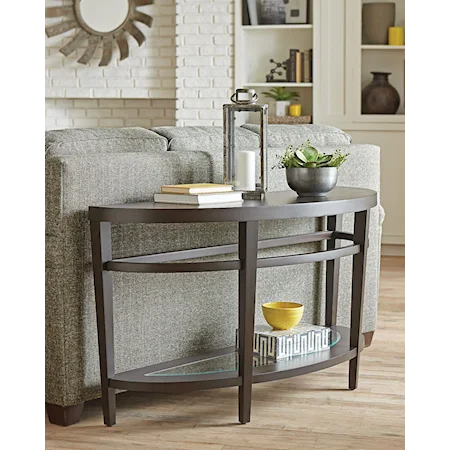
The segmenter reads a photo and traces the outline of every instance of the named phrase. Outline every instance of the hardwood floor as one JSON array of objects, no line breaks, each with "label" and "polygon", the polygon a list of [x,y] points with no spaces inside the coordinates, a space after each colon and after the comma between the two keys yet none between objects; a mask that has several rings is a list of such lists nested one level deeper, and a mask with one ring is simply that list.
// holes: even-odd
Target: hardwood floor
[{"label": "hardwood floor", "polygon": [[46,422],[46,450],[66,449],[81,450],[123,449],[218,450],[282,449],[385,450],[404,449],[404,258],[385,256],[382,260],[378,327],[371,347],[363,351],[360,386],[356,391],[347,391],[347,363],[313,374],[253,386],[252,423],[245,425],[237,425],[237,388],[200,391],[177,396],[133,393],[118,394],[117,425],[111,428],[103,426],[101,404],[98,400],[86,403],[81,422],[65,429]]}]

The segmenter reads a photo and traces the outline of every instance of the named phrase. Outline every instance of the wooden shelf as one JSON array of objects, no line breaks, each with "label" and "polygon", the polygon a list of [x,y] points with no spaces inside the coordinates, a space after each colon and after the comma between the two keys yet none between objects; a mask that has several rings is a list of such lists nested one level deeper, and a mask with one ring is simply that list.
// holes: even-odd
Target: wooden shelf
[{"label": "wooden shelf", "polygon": [[361,49],[364,50],[405,50],[405,46],[382,45],[361,45]]},{"label": "wooden shelf", "polygon": [[313,24],[283,24],[279,25],[246,25],[242,26],[242,29],[246,31],[249,30],[255,31],[258,30],[279,30],[294,29],[298,29],[309,30],[313,28]]},{"label": "wooden shelf", "polygon": [[243,84],[243,87],[291,87],[308,88],[313,87],[313,83],[304,83],[284,82],[257,82],[253,83],[247,83]]}]

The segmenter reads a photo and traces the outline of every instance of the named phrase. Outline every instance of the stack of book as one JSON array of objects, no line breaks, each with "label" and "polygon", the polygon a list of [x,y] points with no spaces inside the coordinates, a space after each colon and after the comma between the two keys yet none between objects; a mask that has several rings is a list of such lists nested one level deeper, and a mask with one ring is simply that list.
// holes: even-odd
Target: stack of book
[{"label": "stack of book", "polygon": [[205,205],[242,202],[242,192],[233,191],[233,186],[223,184],[201,183],[198,184],[165,185],[161,187],[161,193],[154,194],[154,201],[157,203],[169,203],[195,205]]},{"label": "stack of book", "polygon": [[291,82],[302,83],[302,82],[309,83],[313,81],[313,75],[312,71],[313,65],[312,55],[313,49],[307,50],[302,52],[297,49],[291,49],[287,67],[287,81]]}]

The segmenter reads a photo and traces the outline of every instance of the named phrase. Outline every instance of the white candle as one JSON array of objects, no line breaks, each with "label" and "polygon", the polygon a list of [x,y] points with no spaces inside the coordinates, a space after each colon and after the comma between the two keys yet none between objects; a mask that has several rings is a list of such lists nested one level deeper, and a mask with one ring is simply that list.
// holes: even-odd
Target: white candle
[{"label": "white candle", "polygon": [[237,190],[248,191],[255,191],[256,187],[256,183],[255,176],[256,167],[255,152],[251,151],[238,151],[237,154],[236,179],[235,185]]}]

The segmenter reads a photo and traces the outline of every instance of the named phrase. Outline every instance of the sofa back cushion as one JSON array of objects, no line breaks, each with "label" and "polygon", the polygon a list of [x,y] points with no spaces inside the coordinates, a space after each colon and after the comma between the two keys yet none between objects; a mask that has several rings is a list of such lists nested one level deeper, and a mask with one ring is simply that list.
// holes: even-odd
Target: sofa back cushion
[{"label": "sofa back cushion", "polygon": [[[268,147],[275,148],[286,147],[291,144],[295,146],[298,146],[309,140],[313,146],[343,145],[347,145],[351,144],[351,136],[339,129],[331,126],[323,125],[284,125],[274,124],[268,126]],[[260,126],[255,124],[245,124],[242,127],[255,133],[259,134]]]},{"label": "sofa back cushion", "polygon": [[130,127],[128,128],[93,128],[53,130],[46,132],[46,155],[51,156],[82,155],[109,153],[144,152],[167,151],[167,140],[158,134],[140,127]]},{"label": "sofa back cushion", "polygon": [[[179,127],[167,127],[160,127],[152,128],[152,130],[164,137],[169,141],[169,151],[204,151],[210,153],[218,153],[222,154],[223,150],[223,127],[205,126]],[[243,128],[237,127],[235,130],[235,138],[236,148],[242,150],[254,150],[259,148],[259,136],[252,132]]]},{"label": "sofa back cushion", "polygon": [[[210,163],[211,181],[217,183],[223,183],[223,127],[205,126],[175,127],[154,127],[152,130],[164,137],[168,140],[168,148],[169,152],[201,152],[208,158]],[[257,151],[259,148],[259,136],[251,131],[243,128],[237,127],[235,130],[235,142],[237,150],[248,150]],[[259,171],[258,166],[256,171]]]}]

